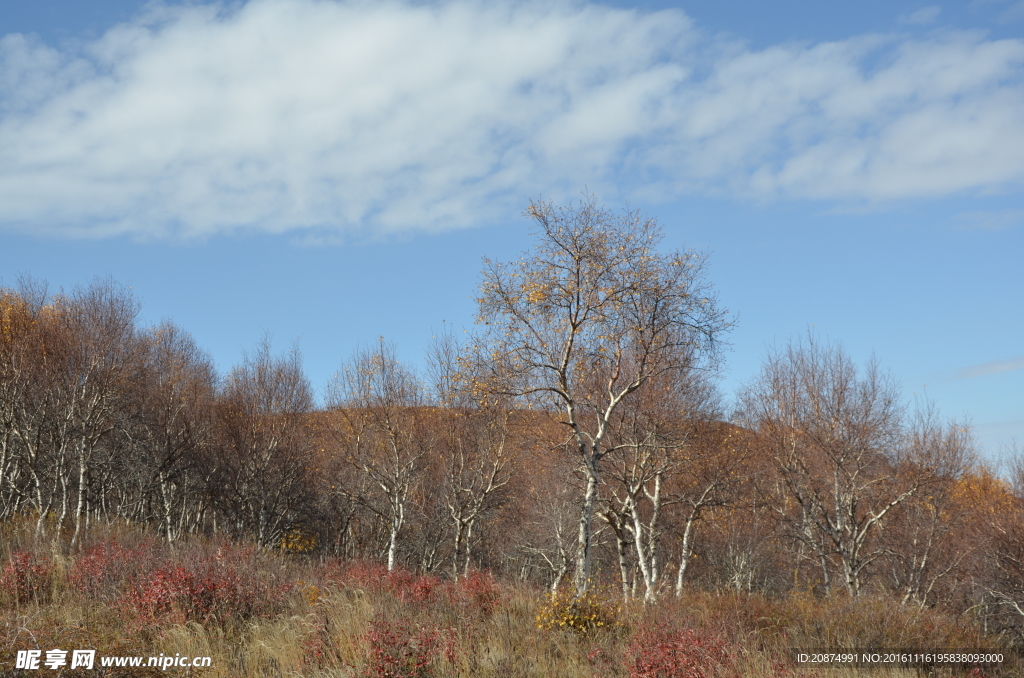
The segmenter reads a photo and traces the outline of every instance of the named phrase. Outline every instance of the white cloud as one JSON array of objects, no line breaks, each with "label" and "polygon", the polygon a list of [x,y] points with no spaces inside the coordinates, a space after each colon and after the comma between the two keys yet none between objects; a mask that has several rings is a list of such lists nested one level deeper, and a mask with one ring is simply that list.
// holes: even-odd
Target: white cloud
[{"label": "white cloud", "polygon": [[1005,360],[997,361],[993,361],[960,369],[956,371],[954,378],[959,379],[967,379],[1024,370],[1024,356]]},{"label": "white cloud", "polygon": [[932,5],[920,9],[908,14],[902,15],[898,18],[899,23],[914,25],[922,25],[934,23],[941,11],[940,7],[936,5]]},{"label": "white cloud", "polygon": [[1024,42],[961,32],[913,38],[866,36],[813,45],[786,44],[755,52],[701,35],[681,12],[642,13],[586,4],[505,4],[455,0],[436,5],[315,0],[254,0],[237,7],[194,6],[167,8],[113,30],[73,55],[16,34],[0,38],[0,225],[82,235],[195,236],[246,229],[280,232],[298,229],[392,231],[465,225],[521,204],[525,196],[572,196],[581,186],[666,196],[702,192],[762,199],[895,200],[966,192],[1017,191],[1024,180]]}]

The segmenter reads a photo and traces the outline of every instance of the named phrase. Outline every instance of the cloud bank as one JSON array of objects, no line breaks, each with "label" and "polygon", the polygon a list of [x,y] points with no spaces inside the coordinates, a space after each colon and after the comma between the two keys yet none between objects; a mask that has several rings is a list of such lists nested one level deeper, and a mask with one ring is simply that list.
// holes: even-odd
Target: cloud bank
[{"label": "cloud bank", "polygon": [[701,33],[681,11],[646,13],[578,3],[489,3],[455,0],[437,4],[316,0],[253,0],[239,6],[162,7],[75,49],[57,50],[28,35],[0,37],[0,226],[83,236],[192,237],[243,230],[386,233],[414,229],[442,229],[477,223],[539,194],[554,198],[575,195],[583,185],[645,198],[707,194],[758,200],[803,199],[873,202],[934,197],[955,193],[1016,192],[1024,185],[1024,41],[989,39],[974,31],[860,36],[837,42],[781,45],[758,51]]}]

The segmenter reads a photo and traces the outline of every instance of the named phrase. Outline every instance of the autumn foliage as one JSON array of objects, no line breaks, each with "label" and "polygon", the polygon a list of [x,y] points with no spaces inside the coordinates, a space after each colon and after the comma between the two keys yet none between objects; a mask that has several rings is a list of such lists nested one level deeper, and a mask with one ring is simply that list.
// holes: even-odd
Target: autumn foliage
[{"label": "autumn foliage", "polygon": [[[360,676],[513,675],[516,652],[561,658],[593,675],[707,677],[745,674],[783,675],[782,650],[796,642],[907,642],[891,629],[914,630],[914,643],[1014,648],[1024,644],[1024,466],[1002,474],[978,461],[969,427],[905,397],[877,360],[859,365],[837,344],[812,336],[775,348],[728,409],[714,381],[730,319],[719,307],[699,253],[658,251],[658,224],[633,212],[618,217],[588,201],[568,209],[535,202],[528,216],[539,226],[538,245],[516,262],[487,262],[479,300],[481,330],[462,343],[449,334],[435,339],[424,371],[403,363],[384,339],[345,361],[319,406],[297,350],[278,354],[267,339],[222,376],[188,333],[170,323],[143,328],[132,292],[108,280],[51,296],[39,282],[0,291],[0,567],[0,603],[13,629],[27,628],[23,610],[56,609],[69,600],[116,616],[95,622],[145,640],[204,629],[277,628],[294,640],[296,672],[332,667]],[[677,605],[705,602],[720,597],[702,616]],[[24,646],[37,630],[15,633],[9,648]],[[664,624],[651,625],[664,605],[676,605]],[[844,620],[848,633],[831,626],[821,610]],[[257,651],[232,665],[263,666]],[[104,537],[123,528],[126,539]]]}]

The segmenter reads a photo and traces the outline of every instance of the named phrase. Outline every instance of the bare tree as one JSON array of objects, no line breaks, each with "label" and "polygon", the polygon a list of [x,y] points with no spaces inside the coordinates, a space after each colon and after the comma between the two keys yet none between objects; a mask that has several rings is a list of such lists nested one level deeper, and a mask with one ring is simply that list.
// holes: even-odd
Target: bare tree
[{"label": "bare tree", "polygon": [[742,394],[745,420],[774,455],[781,490],[791,501],[780,500],[775,506],[778,516],[789,525],[791,535],[814,555],[820,565],[825,589],[830,589],[832,561],[837,559],[847,591],[855,597],[860,592],[866,568],[886,553],[872,538],[885,519],[924,485],[935,479],[935,469],[908,457],[903,425],[904,408],[895,385],[873,361],[860,371],[840,347],[818,343],[812,336],[806,343],[794,343],[769,355],[758,378]]},{"label": "bare tree", "polygon": [[61,374],[68,348],[65,344],[69,333],[59,331],[66,308],[66,299],[40,300],[38,304],[29,303],[24,295],[8,292],[4,309],[2,383],[5,457],[7,455],[5,484],[16,505],[29,507],[37,514],[36,535],[41,535],[58,495],[58,485],[63,486],[62,498],[66,513],[69,486],[68,443],[70,436],[70,420],[65,414],[67,402],[61,393],[67,382]]},{"label": "bare tree", "polygon": [[430,449],[430,441],[424,429],[424,401],[423,390],[418,378],[398,361],[394,347],[381,340],[375,350],[358,352],[346,367],[336,375],[329,389],[328,406],[340,414],[340,424],[335,431],[340,454],[361,472],[356,477],[358,485],[345,488],[351,497],[385,521],[387,534],[386,555],[388,569],[393,570],[397,564],[400,536],[407,520],[412,486],[418,479],[421,460]]},{"label": "bare tree", "polygon": [[526,557],[521,578],[527,580],[529,570],[538,572],[541,580],[552,593],[557,592],[571,571],[577,545],[576,537],[573,533],[578,518],[579,492],[577,487],[564,481],[574,471],[562,460],[555,460],[547,469],[543,463],[530,466],[530,480],[520,497],[521,505],[516,513],[520,549]]},{"label": "bare tree", "polygon": [[127,426],[137,411],[137,404],[133,398],[133,383],[139,379],[144,349],[136,330],[135,321],[140,306],[129,291],[109,281],[102,281],[77,291],[70,302],[63,329],[69,335],[66,344],[70,350],[67,356],[64,393],[66,417],[72,422],[73,448],[77,473],[72,546],[79,540],[83,518],[88,513],[89,475],[94,456],[108,438]]},{"label": "bare tree", "polygon": [[579,204],[558,209],[545,201],[531,203],[527,212],[539,228],[534,250],[512,264],[486,260],[479,300],[479,320],[486,328],[481,340],[482,356],[494,365],[494,377],[505,393],[524,397],[546,411],[561,411],[568,436],[564,444],[576,453],[587,481],[579,516],[574,582],[577,592],[586,592],[592,573],[592,533],[604,458],[619,448],[607,438],[622,402],[656,378],[712,365],[720,337],[730,326],[703,274],[704,257],[693,252],[660,254],[656,248],[662,237],[655,220],[630,211],[617,215],[599,207],[590,195]]},{"label": "bare tree", "polygon": [[656,598],[662,586],[665,563],[660,541],[674,519],[685,522],[681,537],[685,554],[681,562],[681,575],[692,549],[694,526],[708,509],[723,502],[730,474],[735,475],[734,459],[728,458],[713,431],[717,428],[711,423],[718,418],[717,395],[705,372],[692,371],[651,380],[650,386],[624,403],[608,438],[619,450],[609,465],[608,484],[609,497],[603,515],[616,540],[622,589],[625,599],[636,595],[639,581],[643,583],[645,602]]},{"label": "bare tree", "polygon": [[942,422],[933,406],[925,405],[916,412],[905,435],[906,458],[922,469],[929,469],[935,475],[926,492],[918,492],[903,503],[882,536],[889,559],[890,579],[903,604],[914,603],[921,607],[934,604],[942,583],[955,577],[963,561],[976,548],[977,530],[972,527],[972,515],[977,508],[967,495],[972,485],[985,484],[986,469],[978,466],[974,453],[970,427],[956,421]]},{"label": "bare tree", "polygon": [[139,450],[132,457],[142,490],[151,509],[147,518],[155,521],[166,538],[171,542],[184,532],[196,531],[202,523],[206,508],[205,483],[199,471],[201,455],[210,453],[213,424],[211,417],[215,401],[216,377],[210,358],[199,349],[190,335],[171,323],[165,321],[146,336],[146,358],[145,379],[138,395],[142,408],[137,437]]},{"label": "bare tree", "polygon": [[36,313],[22,295],[10,290],[0,289],[0,484],[0,518],[5,518],[17,512],[26,501],[31,502],[29,476],[34,472],[27,457],[31,452],[20,439],[25,435],[23,417],[33,380],[31,376],[36,356],[29,349],[36,327]]},{"label": "bare tree", "polygon": [[981,473],[970,479],[972,487],[967,487],[960,498],[965,504],[970,505],[984,522],[980,534],[985,560],[978,573],[979,587],[987,596],[982,605],[988,608],[988,621],[1003,634],[1009,634],[1018,645],[1024,642],[1024,453],[1015,443],[1011,448],[1003,451],[1008,467],[1009,482],[990,473]]},{"label": "bare tree", "polygon": [[239,538],[249,536],[265,547],[280,544],[281,536],[303,517],[303,512],[312,501],[310,485],[307,481],[307,465],[311,454],[306,422],[313,403],[310,385],[302,370],[301,357],[296,347],[285,358],[272,355],[269,338],[265,338],[254,353],[246,356],[242,363],[229,373],[223,385],[217,407],[218,436],[216,453],[207,472],[212,499],[233,535]]},{"label": "bare tree", "polygon": [[111,441],[131,419],[134,401],[130,396],[138,374],[140,352],[134,326],[138,305],[129,292],[109,281],[99,281],[70,294],[48,298],[40,286],[30,282],[21,293],[4,293],[4,337],[0,351],[0,368],[3,378],[0,430],[7,492],[14,492],[18,505],[27,502],[38,512],[37,534],[41,533],[47,518],[55,509],[58,535],[70,516],[74,524],[73,545],[91,510],[89,501],[103,494],[93,473],[101,465],[95,455],[114,450]]},{"label": "bare tree", "polygon": [[742,436],[732,425],[714,422],[697,422],[702,424],[695,434],[693,442],[686,450],[686,455],[678,466],[679,470],[666,492],[670,501],[678,506],[676,521],[680,550],[673,593],[681,597],[689,565],[694,554],[698,527],[706,521],[708,515],[724,507],[736,507],[739,503],[737,499],[747,479],[748,471],[744,466],[750,461]]},{"label": "bare tree", "polygon": [[447,331],[435,336],[428,359],[429,369],[437,406],[436,450],[444,466],[444,501],[454,529],[452,569],[455,578],[467,572],[471,565],[475,530],[485,515],[500,506],[513,471],[515,452],[511,439],[510,422],[513,413],[508,398],[488,398],[472,392],[470,385],[476,380],[465,372],[473,367],[451,332]]}]

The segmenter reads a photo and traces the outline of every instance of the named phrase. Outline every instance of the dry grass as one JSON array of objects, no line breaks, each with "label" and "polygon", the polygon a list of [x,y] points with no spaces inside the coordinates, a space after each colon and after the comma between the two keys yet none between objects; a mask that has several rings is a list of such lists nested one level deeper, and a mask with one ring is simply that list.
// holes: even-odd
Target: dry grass
[{"label": "dry grass", "polygon": [[[74,555],[59,541],[36,542],[26,535],[31,523],[0,525],[6,548],[2,555],[0,585],[0,676],[13,675],[14,656],[20,649],[96,649],[99,655],[175,655],[213,657],[212,668],[192,671],[140,669],[64,672],[64,676],[194,675],[211,677],[482,678],[552,677],[577,678],[775,678],[806,676],[909,678],[917,671],[878,669],[798,670],[790,663],[790,648],[988,648],[996,644],[964,620],[955,620],[937,612],[905,608],[883,598],[817,600],[804,595],[772,600],[761,596],[696,592],[644,607],[596,597],[574,623],[552,623],[552,619],[573,619],[574,607],[553,608],[551,599],[528,587],[498,582],[481,573],[457,583],[402,572],[388,573],[377,564],[324,562],[203,540],[167,545],[132,527],[108,525],[94,529]],[[599,617],[601,625],[584,622]]]}]

